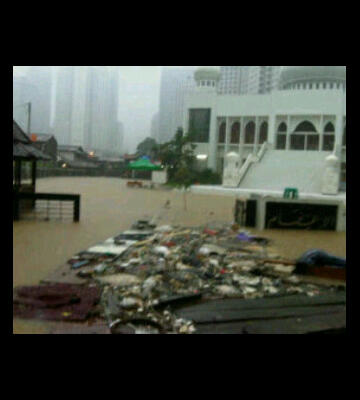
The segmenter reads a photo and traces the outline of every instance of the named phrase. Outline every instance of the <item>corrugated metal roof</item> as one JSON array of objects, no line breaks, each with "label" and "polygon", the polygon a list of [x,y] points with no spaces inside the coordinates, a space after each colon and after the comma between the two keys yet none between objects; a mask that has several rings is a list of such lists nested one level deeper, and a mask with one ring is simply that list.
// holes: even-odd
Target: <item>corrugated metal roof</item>
[{"label": "corrugated metal roof", "polygon": [[69,145],[58,145],[58,151],[61,152],[79,152],[84,153],[84,151],[82,147],[81,146]]},{"label": "corrugated metal roof", "polygon": [[17,121],[13,120],[13,141],[16,142],[20,142],[26,144],[31,143],[30,138],[27,136],[16,122]]},{"label": "corrugated metal roof", "polygon": [[16,143],[14,141],[13,148],[13,158],[31,159],[44,160],[51,160],[51,157],[48,156],[30,144],[25,144],[20,142]]},{"label": "corrugated metal roof", "polygon": [[54,135],[48,134],[41,134],[33,133],[35,134],[32,134],[36,136],[36,140],[35,143],[44,142],[46,142],[49,141],[52,137],[53,139]]}]

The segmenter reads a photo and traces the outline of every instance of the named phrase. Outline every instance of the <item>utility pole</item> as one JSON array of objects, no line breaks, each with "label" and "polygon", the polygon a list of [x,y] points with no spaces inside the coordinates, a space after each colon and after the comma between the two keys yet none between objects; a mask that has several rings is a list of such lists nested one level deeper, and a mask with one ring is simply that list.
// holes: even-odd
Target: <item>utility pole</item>
[{"label": "utility pole", "polygon": [[28,134],[30,137],[31,131],[31,102],[29,102],[28,105]]}]

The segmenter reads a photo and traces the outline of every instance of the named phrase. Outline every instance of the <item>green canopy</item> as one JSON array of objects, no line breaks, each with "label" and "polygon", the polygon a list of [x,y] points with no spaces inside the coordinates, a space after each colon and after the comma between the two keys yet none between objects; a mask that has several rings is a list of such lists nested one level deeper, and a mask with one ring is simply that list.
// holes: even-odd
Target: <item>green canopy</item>
[{"label": "green canopy", "polygon": [[145,159],[141,159],[134,162],[131,162],[129,165],[129,169],[134,170],[150,171],[155,170],[162,170],[162,167],[158,165],[152,164],[149,160]]}]

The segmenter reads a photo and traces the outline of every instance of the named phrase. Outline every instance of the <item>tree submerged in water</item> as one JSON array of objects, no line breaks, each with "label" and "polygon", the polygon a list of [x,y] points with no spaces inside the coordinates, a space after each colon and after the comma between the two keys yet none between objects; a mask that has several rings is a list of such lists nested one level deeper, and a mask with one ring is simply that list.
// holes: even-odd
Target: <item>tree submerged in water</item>
[{"label": "tree submerged in water", "polygon": [[194,152],[196,145],[193,144],[193,137],[190,133],[184,134],[183,129],[179,127],[172,141],[160,145],[159,156],[163,165],[167,168],[168,172],[169,183],[170,183],[183,190],[184,196],[184,209],[187,210],[186,196],[188,189],[194,182],[194,166],[196,159]]}]

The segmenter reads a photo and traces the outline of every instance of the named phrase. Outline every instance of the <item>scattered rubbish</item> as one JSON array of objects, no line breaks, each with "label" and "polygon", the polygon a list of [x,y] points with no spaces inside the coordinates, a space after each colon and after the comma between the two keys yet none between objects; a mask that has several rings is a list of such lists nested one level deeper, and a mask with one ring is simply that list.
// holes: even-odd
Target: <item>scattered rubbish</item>
[{"label": "scattered rubbish", "polygon": [[84,260],[86,261],[75,262],[77,263],[72,264],[72,269],[77,269],[82,267],[90,263],[88,262],[90,261]]},{"label": "scattered rubbish", "polygon": [[109,284],[113,286],[127,286],[135,284],[137,284],[141,281],[136,276],[128,274],[121,273],[119,274],[111,275],[107,275],[95,278],[98,280],[102,283]]},{"label": "scattered rubbish", "polygon": [[208,235],[213,236],[217,235],[217,231],[211,229],[205,228],[203,232]]},{"label": "scattered rubbish", "polygon": [[170,253],[169,249],[167,247],[163,246],[157,246],[154,248],[154,252],[157,254],[159,254],[165,257],[169,255]]},{"label": "scattered rubbish", "polygon": [[[294,275],[295,263],[282,262],[274,250],[268,251],[268,239],[251,236],[250,232],[239,232],[239,225],[231,224],[209,223],[205,226],[190,229],[167,225],[157,227],[146,220],[141,220],[132,225],[132,229],[124,232],[73,257],[68,263],[70,269],[79,269],[78,276],[84,278],[83,292],[59,291],[49,297],[41,286],[36,289],[33,298],[20,291],[15,298],[14,309],[20,315],[44,315],[63,320],[84,319],[92,309],[96,300],[100,299],[99,308],[112,334],[192,334],[197,331],[193,321],[177,317],[175,311],[183,306],[201,303],[213,299],[256,299],[301,294],[306,298],[321,295],[321,288],[317,285],[309,285]],[[299,264],[314,262],[314,253],[309,254]],[[325,256],[325,261],[340,262]],[[89,287],[89,282],[96,284],[93,288]],[[84,303],[84,297],[90,301]]]},{"label": "scattered rubbish", "polygon": [[243,232],[241,233],[240,234],[236,236],[236,238],[242,241],[248,242],[252,240],[252,237],[247,235],[247,234]]},{"label": "scattered rubbish", "polygon": [[158,232],[165,233],[169,233],[173,231],[173,228],[171,226],[167,225],[162,225],[164,226],[160,226],[154,229],[156,230],[153,231]]},{"label": "scattered rubbish", "polygon": [[100,299],[101,292],[99,288],[95,286],[87,286],[59,283],[55,283],[57,284],[22,287],[15,289],[13,303],[13,315],[20,318],[32,318],[44,320],[58,320],[83,321],[87,319]]}]

